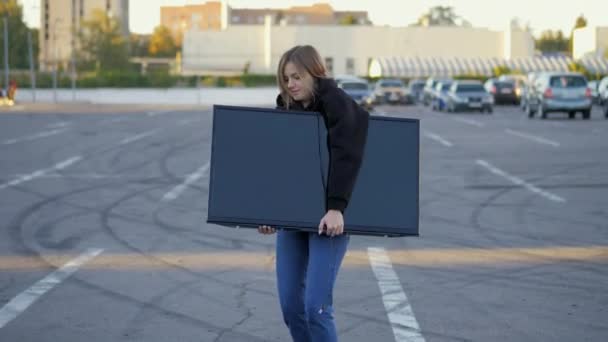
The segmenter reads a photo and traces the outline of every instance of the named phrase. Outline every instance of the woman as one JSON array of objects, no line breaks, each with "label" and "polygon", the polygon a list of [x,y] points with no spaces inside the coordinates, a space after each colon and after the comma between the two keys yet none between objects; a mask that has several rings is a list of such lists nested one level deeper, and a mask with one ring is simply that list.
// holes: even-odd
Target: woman
[{"label": "woman", "polygon": [[[320,220],[317,233],[281,230],[277,233],[276,254],[276,267],[278,291],[283,318],[294,341],[316,342],[337,341],[337,335],[333,317],[333,290],[338,271],[347,249],[350,236],[344,233],[344,213],[347,207],[361,164],[367,136],[369,114],[359,106],[326,75],[326,70],[318,53],[312,46],[297,46],[284,53],[278,65],[278,82],[281,90],[276,103],[279,109],[318,112],[322,115],[328,131],[327,142],[330,158],[325,200],[326,213]],[[257,228],[262,235],[276,233],[275,227],[261,226]]]}]

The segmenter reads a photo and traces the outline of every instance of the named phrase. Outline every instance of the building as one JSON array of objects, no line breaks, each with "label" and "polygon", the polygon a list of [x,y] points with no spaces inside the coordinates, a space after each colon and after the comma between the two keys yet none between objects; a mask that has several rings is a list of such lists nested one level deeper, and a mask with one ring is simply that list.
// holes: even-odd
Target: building
[{"label": "building", "polygon": [[41,22],[39,34],[40,50],[39,60],[41,70],[50,70],[57,65],[67,66],[72,57],[72,53],[77,45],[77,35],[83,21],[89,19],[94,10],[104,10],[119,21],[124,35],[128,37],[129,31],[129,0],[41,0]]},{"label": "building", "polygon": [[161,7],[161,25],[166,26],[173,34],[175,40],[181,45],[182,38],[185,32],[192,30],[206,31],[210,30],[215,31],[225,29],[229,26],[248,25],[263,25],[266,17],[270,16],[274,24],[279,25],[335,25],[347,20],[352,20],[355,24],[366,25],[371,24],[366,11],[336,11],[328,4],[320,3],[309,6],[297,6],[288,8],[264,9],[232,8],[223,1],[210,1],[199,5],[169,6]]},{"label": "building", "polygon": [[608,26],[602,27],[587,27],[576,29],[573,34],[573,58],[580,58],[594,56],[605,56],[608,52]]},{"label": "building", "polygon": [[[187,74],[229,72],[239,73],[247,64],[250,73],[267,74],[274,74],[281,54],[295,45],[310,44],[316,47],[325,59],[326,66],[333,75],[346,74],[368,76],[372,61],[379,58],[414,58],[431,61],[429,66],[422,70],[419,76],[432,74],[439,66],[434,64],[433,59],[453,59],[465,61],[469,59],[494,60],[506,60],[535,56],[533,36],[528,32],[514,28],[506,29],[509,32],[467,27],[399,27],[320,25],[275,25],[272,17],[267,15],[265,25],[233,25],[222,31],[189,31],[185,34],[182,57],[182,71]],[[483,70],[475,63],[466,63],[463,71],[473,73]]]}]

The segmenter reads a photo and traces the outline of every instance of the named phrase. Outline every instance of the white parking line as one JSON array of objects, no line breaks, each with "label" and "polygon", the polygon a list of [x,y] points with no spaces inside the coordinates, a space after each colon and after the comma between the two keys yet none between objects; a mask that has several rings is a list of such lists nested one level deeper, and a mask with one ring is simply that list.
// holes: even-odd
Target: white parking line
[{"label": "white parking line", "polygon": [[119,144],[119,145],[123,145],[131,143],[145,138],[149,136],[153,135],[157,133],[157,130],[154,130],[136,135],[123,139]]},{"label": "white parking line", "polygon": [[557,142],[552,140],[537,136],[530,134],[517,131],[509,129],[505,129],[506,133],[524,138],[543,144],[549,145],[555,147],[559,147],[560,143]]},{"label": "white parking line", "polygon": [[2,145],[10,145],[23,142],[30,141],[55,135],[60,134],[68,130],[64,128],[62,129],[57,129],[49,131],[46,131],[27,136],[20,138],[7,140],[2,143]]},{"label": "white parking line", "polygon": [[543,190],[517,177],[511,175],[506,172],[499,169],[486,161],[482,160],[477,160],[476,163],[484,167],[493,173],[500,176],[505,178],[515,184],[523,187],[534,193],[538,194],[552,201],[562,203],[566,202],[565,199],[552,193]]},{"label": "white parking line", "polygon": [[47,127],[52,129],[55,128],[63,128],[72,125],[71,123],[66,121],[61,121],[63,122],[58,122],[53,124],[49,124]]},{"label": "white parking line", "polygon": [[474,126],[479,127],[484,127],[484,124],[480,122],[475,120],[462,118],[458,117],[453,117],[452,120],[453,120],[464,123]]},{"label": "white parking line", "polygon": [[14,180],[0,185],[0,190],[27,182],[45,175],[52,172],[57,171],[64,169],[77,162],[83,158],[80,156],[75,156],[57,164],[54,166],[46,169],[42,169],[26,175],[20,177]]},{"label": "white parking line", "polygon": [[185,125],[201,121],[201,119],[183,119],[178,121],[178,125]]},{"label": "white parking line", "polygon": [[151,117],[152,117],[165,114],[171,113],[172,112],[164,111],[150,111],[152,112],[147,112],[147,115]]},{"label": "white parking line", "polygon": [[429,138],[437,141],[447,147],[452,147],[453,145],[452,143],[447,140],[443,138],[437,134],[427,131],[426,132],[425,130],[424,135]]},{"label": "white parking line", "polygon": [[183,183],[177,186],[163,196],[162,201],[166,202],[174,200],[180,196],[182,192],[186,190],[189,185],[195,182],[205,174],[209,168],[210,164],[208,161],[206,164],[200,167],[200,168],[190,175],[187,178]]},{"label": "white parking line", "polygon": [[384,248],[376,248],[370,247],[368,250],[368,256],[374,273],[377,278],[383,301],[395,338],[395,342],[424,342],[425,340],[420,331],[420,327],[416,319],[407,297],[401,286],[399,278],[393,268],[389,257]]},{"label": "white parking line", "polygon": [[14,298],[0,309],[0,329],[23,312],[44,294],[69,277],[79,269],[83,265],[103,252],[103,249],[90,249],[75,259],[67,263],[63,266],[35,284]]}]

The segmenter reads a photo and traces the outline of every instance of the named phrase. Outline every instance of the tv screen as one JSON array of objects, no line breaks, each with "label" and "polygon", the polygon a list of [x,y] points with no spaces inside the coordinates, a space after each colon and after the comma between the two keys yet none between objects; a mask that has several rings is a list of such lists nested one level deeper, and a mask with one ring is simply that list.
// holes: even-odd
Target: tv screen
[{"label": "tv screen", "polygon": [[[320,220],[324,214],[325,192],[329,155],[326,143],[327,132],[321,115],[317,113],[215,105],[213,112],[213,121],[207,222],[227,226],[256,228],[262,224],[281,228],[316,232]],[[345,232],[357,235],[372,235],[395,236],[418,235],[419,201],[419,120],[412,119],[371,116],[364,159],[349,205],[345,212]]]}]

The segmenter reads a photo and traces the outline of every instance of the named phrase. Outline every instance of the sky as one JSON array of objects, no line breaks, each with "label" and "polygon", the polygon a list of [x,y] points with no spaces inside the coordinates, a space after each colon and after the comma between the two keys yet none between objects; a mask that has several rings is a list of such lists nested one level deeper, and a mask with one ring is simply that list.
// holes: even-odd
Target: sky
[{"label": "sky", "polygon": [[[451,6],[455,9],[456,14],[471,22],[474,27],[483,27],[495,30],[502,30],[507,28],[511,19],[517,17],[522,24],[529,24],[536,36],[546,29],[556,30],[560,29],[566,33],[570,32],[578,15],[583,14],[587,19],[590,26],[608,26],[608,0],[291,0],[228,0],[229,6],[240,8],[284,8],[292,6],[310,5],[316,2],[327,2],[336,10],[360,10],[367,11],[371,20],[375,25],[406,26],[414,22],[431,7],[438,5]],[[204,0],[130,0],[130,31],[136,33],[151,33],[160,21],[160,6],[204,3]],[[20,0],[24,7],[24,12],[28,25],[36,27],[40,26],[40,0]]]}]

